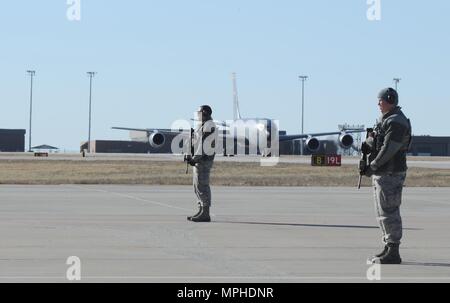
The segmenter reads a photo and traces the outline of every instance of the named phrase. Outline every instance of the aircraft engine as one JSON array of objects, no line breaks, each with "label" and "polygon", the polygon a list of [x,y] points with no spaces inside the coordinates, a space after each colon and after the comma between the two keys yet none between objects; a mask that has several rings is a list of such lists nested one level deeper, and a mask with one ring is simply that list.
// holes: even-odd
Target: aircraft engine
[{"label": "aircraft engine", "polygon": [[339,136],[339,143],[342,148],[347,149],[351,147],[353,145],[354,141],[354,140],[353,136],[349,134],[344,133]]},{"label": "aircraft engine", "polygon": [[162,133],[154,132],[149,136],[149,143],[153,148],[157,148],[161,147],[164,143],[165,141],[165,137]]},{"label": "aircraft engine", "polygon": [[312,152],[313,152],[317,151],[320,147],[320,143],[318,139],[313,137],[309,138],[306,141],[307,148]]}]

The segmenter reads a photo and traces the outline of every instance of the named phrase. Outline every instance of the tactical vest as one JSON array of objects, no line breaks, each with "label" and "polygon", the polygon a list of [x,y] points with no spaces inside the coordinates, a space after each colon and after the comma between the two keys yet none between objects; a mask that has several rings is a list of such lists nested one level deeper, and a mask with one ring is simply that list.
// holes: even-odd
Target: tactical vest
[{"label": "tactical vest", "polygon": [[412,129],[410,120],[405,117],[399,106],[389,113],[383,116],[382,120],[375,126],[376,137],[375,140],[375,153],[370,158],[372,160],[376,158],[385,144],[389,144],[386,140],[386,133],[389,127],[407,128],[401,138],[389,138],[402,144],[401,148],[384,164],[377,170],[380,173],[388,173],[403,172],[407,170],[406,157],[408,151],[409,151],[412,141]]},{"label": "tactical vest", "polygon": [[[205,123],[202,124],[199,128],[195,130],[194,137],[193,147],[195,151],[194,158],[203,161],[213,161],[215,157],[216,136],[217,136],[215,124],[210,119],[209,121],[210,125],[210,129],[206,130],[204,127]],[[204,142],[211,136],[215,136],[210,141],[210,146],[205,146],[208,145]],[[212,153],[206,154],[204,148],[212,148]]]}]

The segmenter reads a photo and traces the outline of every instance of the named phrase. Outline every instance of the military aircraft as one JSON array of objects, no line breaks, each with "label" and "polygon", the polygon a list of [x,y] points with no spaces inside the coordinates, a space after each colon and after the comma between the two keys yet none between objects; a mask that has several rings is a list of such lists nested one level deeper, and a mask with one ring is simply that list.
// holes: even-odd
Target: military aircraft
[{"label": "military aircraft", "polygon": [[[280,142],[294,140],[302,140],[309,151],[314,152],[318,151],[320,147],[320,141],[317,137],[322,137],[334,135],[338,135],[338,144],[344,149],[348,149],[352,147],[354,143],[354,139],[351,133],[365,132],[365,129],[355,129],[329,132],[313,133],[297,134],[289,135],[279,132],[278,126],[274,119],[264,118],[243,118],[240,112],[236,81],[236,76],[233,72],[232,78],[233,82],[233,109],[234,115],[233,120],[225,121],[214,121],[218,127],[219,131],[219,136],[226,140],[232,140],[235,144],[248,146],[254,142],[254,138],[260,138],[261,134],[265,136],[266,142],[274,142],[271,140],[277,140]],[[180,134],[184,130],[172,129],[150,128],[141,129],[143,128],[113,127],[113,129],[143,132],[147,135],[149,144],[154,148],[160,148],[166,141],[167,134]],[[259,152],[264,155],[264,151]]]}]

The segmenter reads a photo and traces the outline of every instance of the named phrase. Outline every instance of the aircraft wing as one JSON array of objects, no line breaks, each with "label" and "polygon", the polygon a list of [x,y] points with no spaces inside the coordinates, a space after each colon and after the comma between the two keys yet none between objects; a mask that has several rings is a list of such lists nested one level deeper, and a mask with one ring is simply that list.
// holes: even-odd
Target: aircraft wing
[{"label": "aircraft wing", "polygon": [[279,140],[280,142],[285,141],[287,141],[299,139],[305,139],[311,137],[317,137],[335,135],[339,135],[345,133],[353,133],[364,132],[366,131],[362,129],[360,130],[353,130],[332,132],[314,133],[307,134],[289,135],[281,135],[279,136]]},{"label": "aircraft wing", "polygon": [[230,127],[230,125],[224,121],[222,121],[214,120],[214,123],[218,126],[226,127]]},{"label": "aircraft wing", "polygon": [[[229,127],[231,126],[224,121],[214,120],[212,121],[217,125],[215,126]],[[192,121],[197,122],[200,120],[194,119],[189,119]]]},{"label": "aircraft wing", "polygon": [[184,129],[176,130],[170,129],[150,128],[144,128],[146,129],[140,128],[135,128],[117,127],[112,127],[112,129],[122,130],[135,131],[139,131],[148,133],[152,133],[156,132],[166,134],[178,134],[184,132],[189,132],[189,130],[182,130]]}]

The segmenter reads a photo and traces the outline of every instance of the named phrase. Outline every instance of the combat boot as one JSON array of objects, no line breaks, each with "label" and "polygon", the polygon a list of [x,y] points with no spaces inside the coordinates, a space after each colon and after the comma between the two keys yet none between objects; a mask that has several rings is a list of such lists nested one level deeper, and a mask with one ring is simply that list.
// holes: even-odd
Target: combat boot
[{"label": "combat boot", "polygon": [[385,264],[401,264],[402,261],[399,252],[399,244],[391,243],[390,242],[387,246],[387,252],[383,255],[381,257],[375,258],[371,261],[374,263]]},{"label": "combat boot", "polygon": [[198,215],[191,218],[191,221],[196,222],[209,222],[211,221],[210,217],[209,206],[204,206],[201,208],[201,212]]},{"label": "combat boot", "polygon": [[384,256],[380,257],[380,264],[401,264],[402,261],[399,252],[399,244],[389,243],[388,246],[388,250],[386,254]]},{"label": "combat boot", "polygon": [[388,249],[388,245],[385,245],[382,251],[379,253],[373,256],[371,259],[379,258],[383,256],[387,253]]},{"label": "combat boot", "polygon": [[198,203],[198,208],[199,208],[196,214],[192,215],[193,216],[189,216],[188,215],[187,220],[191,221],[193,217],[195,217],[199,215],[202,211],[202,205],[201,207],[200,203]]}]

